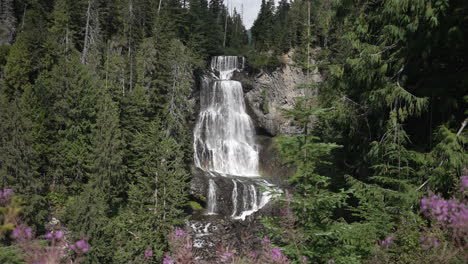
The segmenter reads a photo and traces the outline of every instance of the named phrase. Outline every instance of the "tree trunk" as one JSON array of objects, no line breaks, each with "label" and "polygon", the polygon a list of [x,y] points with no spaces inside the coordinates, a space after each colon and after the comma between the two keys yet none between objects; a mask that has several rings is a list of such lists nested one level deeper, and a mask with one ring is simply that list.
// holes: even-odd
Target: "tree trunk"
[{"label": "tree trunk", "polygon": [[160,0],[159,3],[157,13],[158,17],[161,9],[162,3],[162,1],[164,0]]},{"label": "tree trunk", "polygon": [[229,1],[228,4],[226,11],[225,20],[225,27],[224,38],[223,45],[224,49],[226,47],[227,31],[228,18],[229,12],[228,13],[229,7]]},{"label": "tree trunk", "polygon": [[311,18],[311,4],[309,0],[308,3],[308,17],[307,26],[308,24],[307,31],[307,36],[308,34],[307,41],[307,78],[309,81],[310,77],[310,46],[311,28],[310,30],[311,24],[310,22]]},{"label": "tree trunk", "polygon": [[133,53],[132,55],[133,44],[133,0],[129,0],[129,22],[130,26],[129,30],[128,47],[128,57],[130,61],[130,67],[129,86],[129,90],[132,91],[133,87]]},{"label": "tree trunk", "polygon": [[87,56],[88,51],[89,51],[90,33],[90,29],[91,9],[91,0],[88,0],[88,6],[86,15],[86,19],[85,36],[83,49],[81,58],[81,62],[82,64],[86,64]]},{"label": "tree trunk", "polygon": [[463,121],[461,126],[458,132],[457,131],[457,136],[460,136],[464,129],[468,123],[468,118],[464,118],[466,119]]}]

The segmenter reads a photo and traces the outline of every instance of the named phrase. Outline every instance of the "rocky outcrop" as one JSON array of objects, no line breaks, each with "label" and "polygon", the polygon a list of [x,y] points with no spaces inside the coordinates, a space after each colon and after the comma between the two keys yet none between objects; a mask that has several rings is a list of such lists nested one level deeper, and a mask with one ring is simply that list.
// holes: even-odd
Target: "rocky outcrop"
[{"label": "rocky outcrop", "polygon": [[235,221],[217,216],[205,216],[201,218],[194,217],[186,221],[184,230],[192,236],[194,256],[197,261],[201,263],[209,262],[210,263],[219,263],[219,256],[216,256],[218,250],[222,248],[228,249],[233,252],[239,255],[246,254],[260,248],[260,241],[258,238],[263,228],[263,226],[258,219],[252,219],[252,221]]},{"label": "rocky outcrop", "polygon": [[[311,72],[309,75],[299,68],[292,66],[292,64],[285,64],[273,72],[260,71],[260,73],[255,73],[247,71],[236,72],[232,78],[241,82],[244,88],[246,102],[250,114],[255,123],[258,134],[263,134],[272,136],[283,134],[289,135],[296,134],[301,131],[291,123],[292,119],[284,117],[281,109],[293,109],[298,97],[313,95],[317,89],[303,85],[310,83],[314,84],[322,82],[322,77],[317,69]],[[284,56],[283,61],[292,63],[292,52]],[[315,61],[311,59],[311,64],[315,66]]]}]

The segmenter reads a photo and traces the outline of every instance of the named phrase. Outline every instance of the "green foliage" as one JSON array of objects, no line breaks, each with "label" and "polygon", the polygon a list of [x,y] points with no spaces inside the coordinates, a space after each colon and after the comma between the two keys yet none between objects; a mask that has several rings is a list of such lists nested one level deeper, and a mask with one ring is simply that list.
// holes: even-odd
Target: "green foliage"
[{"label": "green foliage", "polygon": [[[316,111],[315,102],[309,98],[301,98],[294,109],[285,112],[304,132],[300,135],[278,140],[286,161],[298,167],[292,181],[295,194],[290,202],[294,219],[294,230],[276,229],[273,235],[289,254],[299,259],[300,253],[310,256],[318,263],[326,263],[329,258],[338,263],[448,263],[462,256],[446,243],[426,256],[419,239],[426,224],[417,213],[418,201],[424,192],[440,192],[447,197],[455,191],[457,182],[466,167],[466,138],[464,132],[454,133],[465,119],[463,106],[467,79],[458,73],[467,62],[465,57],[456,63],[454,58],[467,51],[466,46],[454,44],[466,41],[459,33],[459,26],[467,19],[461,19],[461,13],[466,14],[467,3],[442,1],[382,1],[378,2],[322,1],[293,1],[288,12],[290,35],[297,53],[295,59],[298,65],[306,65],[309,58],[308,45],[320,45],[323,49],[314,57],[325,80],[319,87],[318,103],[322,110]],[[335,203],[334,211],[318,206],[319,196],[313,201],[305,200],[318,207],[310,211],[300,201],[316,190],[329,191],[325,196],[331,200],[342,187],[349,196],[345,203]],[[320,222],[327,232],[320,233],[320,238],[308,243],[308,230],[315,230]],[[378,247],[377,242],[387,237],[395,239],[390,248]],[[309,3],[312,8],[311,22],[306,19]],[[323,220],[328,218],[335,224],[323,225]],[[433,252],[444,252],[447,257],[443,259]],[[282,225],[275,221],[268,223],[274,227]],[[446,39],[455,38],[448,40],[454,48],[448,48]],[[332,148],[334,142],[342,148]],[[302,207],[295,208],[294,203],[299,203]],[[303,175],[321,175],[308,178]],[[310,38],[307,30],[313,31]],[[459,83],[452,82],[454,77]]]},{"label": "green foliage", "polygon": [[267,100],[267,89],[265,88],[262,89],[261,97],[262,101],[261,102],[261,107],[263,111],[264,114],[268,114],[269,112],[268,104],[266,100]]},{"label": "green foliage", "polygon": [[172,138],[167,138],[163,127],[157,122],[151,122],[147,132],[138,134],[134,144],[139,154],[137,159],[138,169],[136,183],[130,186],[128,206],[116,220],[121,235],[118,240],[125,241],[125,245],[119,249],[116,255],[116,263],[132,263],[142,261],[143,251],[149,247],[153,250],[159,259],[167,248],[166,235],[170,233],[174,225],[180,223],[183,219],[183,207],[187,205],[188,172],[184,163],[181,148]]},{"label": "green foliage", "polygon": [[446,126],[442,125],[437,130],[435,139],[439,142],[432,150],[429,156],[429,165],[427,169],[427,175],[429,175],[429,181],[436,190],[440,192],[448,192],[456,188],[459,175],[462,175],[463,171],[466,167],[468,158],[465,149],[467,142],[466,136],[462,134],[458,135],[448,129]]},{"label": "green foliage", "polygon": [[6,45],[0,45],[0,70],[4,71],[3,70],[4,65],[5,67],[7,57],[9,53],[10,49],[10,46]]},{"label": "green foliage", "polygon": [[19,257],[18,256],[19,252],[18,249],[12,246],[8,246],[10,247],[0,247],[0,261],[1,263],[16,264],[26,264],[26,262]]},{"label": "green foliage", "polygon": [[67,193],[63,192],[52,191],[48,193],[47,196],[51,203],[54,207],[61,207],[65,205],[67,200]]},{"label": "green foliage", "polygon": [[[447,197],[452,195],[466,166],[466,132],[459,126],[466,117],[468,75],[467,58],[468,51],[467,2],[442,0],[414,1],[373,1],[281,0],[276,7],[272,1],[262,1],[260,13],[251,31],[251,48],[238,10],[228,10],[222,0],[104,1],[98,0],[7,1],[1,6],[0,85],[0,185],[12,188],[25,202],[22,211],[29,224],[35,226],[39,236],[44,233],[43,224],[52,216],[61,218],[74,237],[88,236],[93,247],[84,263],[142,263],[144,250],[154,249],[156,263],[167,248],[166,235],[183,220],[187,205],[198,211],[201,206],[187,197],[192,150],[190,123],[193,116],[192,87],[196,85],[194,73],[204,67],[209,56],[224,54],[235,55],[244,54],[250,67],[257,70],[275,70],[280,64],[279,56],[293,48],[295,65],[308,70],[312,55],[325,81],[319,85],[306,85],[311,89],[318,89],[318,98],[298,98],[296,106],[284,113],[303,133],[280,137],[277,142],[286,163],[297,170],[290,182],[294,191],[293,198],[284,197],[286,221],[276,217],[265,220],[276,243],[299,261],[303,254],[319,264],[332,259],[337,263],[456,263],[461,256],[440,233],[430,231],[445,246],[428,250],[422,249],[419,240],[426,226],[418,214],[418,198],[425,193],[438,192]],[[0,248],[0,263],[21,263],[4,239]],[[376,243],[389,236],[395,237],[394,245],[386,250]],[[261,93],[263,111],[268,114],[266,90]]]},{"label": "green foliage", "polygon": [[274,70],[280,66],[281,65],[279,59],[274,55],[270,55],[263,53],[257,53],[253,51],[252,51],[248,53],[247,54],[247,61],[248,65],[254,69],[261,70]]},{"label": "green foliage", "polygon": [[197,202],[195,201],[190,201],[189,200],[188,205],[192,210],[196,211],[200,211],[204,210],[204,207]]},{"label": "green foliage", "polygon": [[6,91],[3,92],[11,99],[16,93],[20,93],[26,89],[31,85],[31,81],[33,73],[32,56],[27,40],[24,35],[19,36],[17,40],[10,49],[9,55],[6,60],[6,64],[3,70],[5,74]]},{"label": "green foliage", "polygon": [[96,124],[93,134],[93,153],[90,178],[83,191],[78,198],[67,208],[66,219],[69,224],[77,234],[86,236],[91,238],[91,242],[96,246],[96,250],[91,252],[88,257],[88,261],[93,261],[101,263],[112,261],[114,249],[113,246],[113,238],[111,224],[111,218],[117,214],[117,209],[125,192],[126,183],[124,178],[125,168],[123,164],[123,153],[124,144],[120,128],[119,115],[117,104],[112,99],[108,91],[104,89],[105,90],[101,91],[97,112]]},{"label": "green foliage", "polygon": [[273,0],[262,0],[260,10],[258,16],[253,25],[251,31],[254,42],[255,47],[260,50],[267,50],[271,48],[272,44],[270,40],[272,37],[273,31],[274,17],[275,5]]},{"label": "green foliage", "polygon": [[73,182],[86,180],[91,164],[91,144],[92,131],[96,117],[94,108],[97,102],[96,97],[96,79],[85,66],[81,65],[75,53],[69,57],[62,58],[49,74],[44,75],[43,85],[47,87],[50,98],[53,102],[50,111],[50,119],[52,129],[56,132],[53,139],[54,151],[50,160],[53,169],[50,173],[56,183],[69,185]]}]

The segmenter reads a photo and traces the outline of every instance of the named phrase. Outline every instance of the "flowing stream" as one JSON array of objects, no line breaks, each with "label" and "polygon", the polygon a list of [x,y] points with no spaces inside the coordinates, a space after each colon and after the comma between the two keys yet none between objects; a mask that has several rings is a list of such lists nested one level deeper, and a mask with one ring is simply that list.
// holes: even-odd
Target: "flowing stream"
[{"label": "flowing stream", "polygon": [[243,68],[244,59],[236,56],[219,56],[213,58],[211,62],[211,73],[214,78],[205,78],[201,88],[200,107],[200,112],[194,132],[194,159],[195,165],[205,171],[208,178],[208,182],[207,207],[207,215],[218,214],[220,204],[217,183],[217,178],[226,177],[232,180],[231,200],[229,204],[231,208],[230,216],[235,219],[242,219],[256,212],[268,203],[271,198],[268,188],[273,186],[261,178],[258,170],[259,162],[258,146],[255,141],[255,131],[253,123],[246,111],[242,86],[240,82],[231,80],[233,73]]}]

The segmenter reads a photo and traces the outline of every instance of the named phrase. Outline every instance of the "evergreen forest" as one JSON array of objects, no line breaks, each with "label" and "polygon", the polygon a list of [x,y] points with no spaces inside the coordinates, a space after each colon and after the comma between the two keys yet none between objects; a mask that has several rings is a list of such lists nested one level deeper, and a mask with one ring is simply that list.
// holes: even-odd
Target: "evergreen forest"
[{"label": "evergreen forest", "polygon": [[[468,127],[468,0],[257,0],[261,6],[252,28],[245,28],[244,10],[235,9],[224,0],[0,0],[0,264],[22,264],[201,263],[258,264],[385,264],[463,264],[468,263]],[[311,91],[297,100],[293,108],[280,110],[301,132],[293,135],[279,135],[272,138],[281,158],[281,165],[294,171],[284,182],[285,189],[274,198],[277,214],[256,217],[263,227],[252,239],[259,242],[255,252],[219,247],[216,260],[205,262],[194,257],[195,248],[183,225],[192,213],[205,205],[190,190],[194,168],[193,131],[197,113],[195,95],[212,57],[222,55],[245,57],[245,68],[253,75],[269,74],[287,65],[298,68],[307,76],[319,71],[323,81],[301,83],[299,88]]]}]

